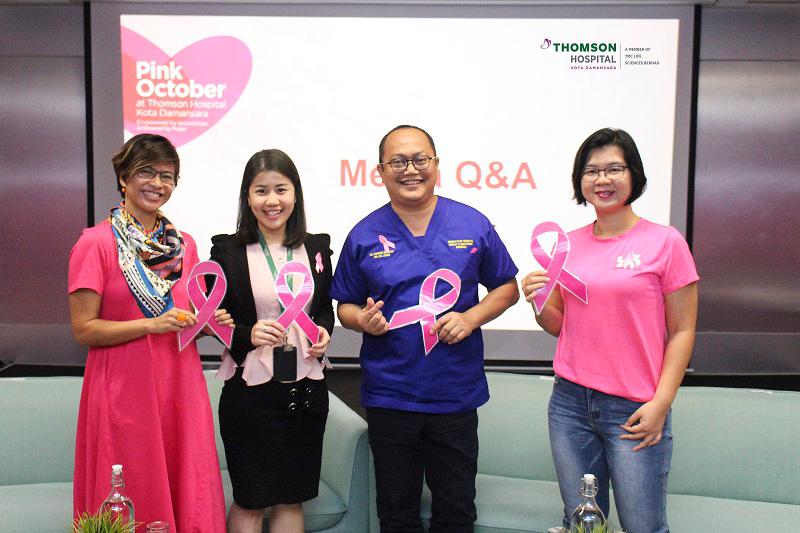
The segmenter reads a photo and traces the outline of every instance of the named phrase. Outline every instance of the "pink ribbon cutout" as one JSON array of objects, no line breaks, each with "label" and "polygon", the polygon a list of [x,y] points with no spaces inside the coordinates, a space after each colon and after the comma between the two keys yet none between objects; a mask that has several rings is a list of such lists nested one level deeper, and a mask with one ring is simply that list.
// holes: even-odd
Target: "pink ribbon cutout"
[{"label": "pink ribbon cutout", "polygon": [[[586,283],[581,280],[565,268],[566,261],[571,247],[569,237],[556,222],[542,222],[535,227],[532,233],[530,248],[534,257],[546,271],[546,275],[550,280],[541,288],[537,292],[533,301],[537,315],[541,312],[556,283],[558,283],[584,303],[588,305],[588,289]],[[538,238],[542,233],[557,232],[557,241],[551,257],[539,244]]]},{"label": "pink ribbon cutout", "polygon": [[321,253],[317,252],[315,256],[315,263],[316,261],[315,269],[317,273],[322,273],[324,269]]},{"label": "pink ribbon cutout", "polygon": [[[190,274],[187,285],[188,295],[191,303],[197,311],[196,315],[198,320],[197,324],[185,328],[178,333],[178,341],[179,351],[183,350],[200,332],[207,324],[218,338],[230,349],[234,330],[228,326],[219,324],[214,318],[214,313],[219,307],[226,293],[227,283],[222,267],[214,261],[205,261],[195,265]],[[207,298],[199,283],[200,277],[209,274],[216,276],[216,282]]]},{"label": "pink ribbon cutout", "polygon": [[[319,328],[304,311],[304,307],[312,297],[314,290],[314,283],[310,269],[298,261],[289,261],[280,270],[275,281],[276,292],[284,308],[283,312],[276,320],[287,329],[292,322],[297,324],[311,342],[313,344],[317,344],[319,337]],[[287,284],[286,276],[294,273],[303,274],[303,281],[296,294],[293,295]]]},{"label": "pink ribbon cutout", "polygon": [[[389,330],[395,329],[419,322],[422,329],[423,342],[426,357],[439,341],[438,334],[431,333],[431,329],[436,321],[436,315],[441,313],[452,307],[458,300],[461,288],[461,280],[457,274],[451,270],[442,268],[435,271],[425,278],[420,289],[419,304],[394,312],[389,322]],[[438,279],[445,281],[453,288],[439,298],[435,298],[435,286]]]},{"label": "pink ribbon cutout", "polygon": [[384,247],[383,251],[385,252],[389,252],[395,249],[397,247],[396,246],[393,242],[388,240],[384,235],[379,235],[378,238],[380,242],[383,246]]}]

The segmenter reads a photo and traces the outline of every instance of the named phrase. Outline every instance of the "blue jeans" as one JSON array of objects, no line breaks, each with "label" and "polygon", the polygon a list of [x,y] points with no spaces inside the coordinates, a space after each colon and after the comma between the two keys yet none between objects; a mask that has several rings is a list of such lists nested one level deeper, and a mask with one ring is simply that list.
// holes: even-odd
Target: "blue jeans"
[{"label": "blue jeans", "polygon": [[661,443],[635,451],[631,449],[641,441],[623,440],[619,438],[625,431],[619,426],[643,404],[620,397],[606,394],[574,383],[557,376],[548,408],[550,442],[564,508],[564,526],[569,528],[569,516],[582,500],[579,492],[581,476],[588,473],[594,474],[598,481],[597,502],[607,517],[609,512],[609,480],[613,487],[617,513],[622,527],[629,533],[669,533],[666,516],[666,493],[672,453],[671,412],[666,416]]}]

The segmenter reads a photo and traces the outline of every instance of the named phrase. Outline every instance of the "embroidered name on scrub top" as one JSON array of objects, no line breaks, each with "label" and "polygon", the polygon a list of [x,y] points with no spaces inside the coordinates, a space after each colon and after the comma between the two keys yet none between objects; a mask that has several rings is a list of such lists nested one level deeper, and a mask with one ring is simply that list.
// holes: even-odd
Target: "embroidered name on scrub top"
[{"label": "embroidered name on scrub top", "polygon": [[381,246],[382,246],[382,250],[370,253],[369,255],[374,259],[382,258],[391,256],[394,252],[396,248],[396,244],[389,240],[383,235],[378,235],[378,240]]},{"label": "embroidered name on scrub top", "polygon": [[447,241],[447,245],[452,248],[461,249],[465,249],[474,246],[474,239],[452,239]]}]

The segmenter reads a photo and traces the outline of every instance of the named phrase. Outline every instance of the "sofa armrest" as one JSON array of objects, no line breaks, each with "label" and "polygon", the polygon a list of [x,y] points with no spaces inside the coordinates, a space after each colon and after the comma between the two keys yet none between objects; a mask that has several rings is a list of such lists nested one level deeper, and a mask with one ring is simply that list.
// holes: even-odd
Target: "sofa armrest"
[{"label": "sofa armrest", "polygon": [[363,419],[333,394],[329,392],[329,410],[324,437],[321,472],[321,479],[336,492],[339,497],[350,507],[351,486],[353,479],[354,464],[359,458],[356,452],[360,440],[366,437],[367,424]]}]

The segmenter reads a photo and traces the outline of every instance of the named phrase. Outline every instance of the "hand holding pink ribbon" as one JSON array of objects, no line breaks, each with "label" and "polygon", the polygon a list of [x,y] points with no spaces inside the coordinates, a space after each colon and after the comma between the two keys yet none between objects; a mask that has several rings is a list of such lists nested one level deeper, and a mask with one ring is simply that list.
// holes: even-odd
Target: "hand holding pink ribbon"
[{"label": "hand holding pink ribbon", "polygon": [[[183,350],[201,331],[207,324],[217,337],[230,349],[234,330],[229,327],[219,324],[214,319],[215,312],[219,307],[226,293],[227,283],[224,273],[220,265],[213,260],[197,263],[190,273],[187,284],[188,295],[191,303],[197,311],[197,317],[198,321],[195,325],[187,327],[178,333],[178,341],[179,351]],[[216,276],[216,282],[207,298],[200,285],[200,277],[209,274]]]},{"label": "hand holding pink ribbon", "polygon": [[[421,327],[425,352],[427,356],[439,340],[438,335],[430,331],[436,321],[436,315],[450,309],[458,300],[461,288],[461,280],[456,273],[448,269],[438,269],[425,278],[420,289],[419,304],[394,312],[389,322],[389,330],[395,329],[419,322]],[[449,283],[453,288],[439,298],[435,298],[435,289],[436,281],[440,279]]]},{"label": "hand holding pink ribbon", "polygon": [[[292,322],[297,324],[313,345],[319,340],[319,328],[303,309],[312,297],[314,290],[314,283],[311,272],[304,264],[296,261],[289,261],[279,271],[275,281],[276,292],[284,308],[283,312],[276,320],[287,329]],[[296,294],[292,294],[285,277],[294,273],[303,274],[303,281]]]},{"label": "hand holding pink ribbon", "polygon": [[[584,303],[588,304],[588,289],[586,284],[564,267],[571,247],[569,237],[556,222],[542,222],[535,227],[532,233],[530,248],[534,257],[546,271],[549,281],[536,293],[533,302],[537,314],[541,313],[557,282]],[[538,239],[543,233],[553,232],[557,233],[557,241],[551,257],[541,246]]]}]

